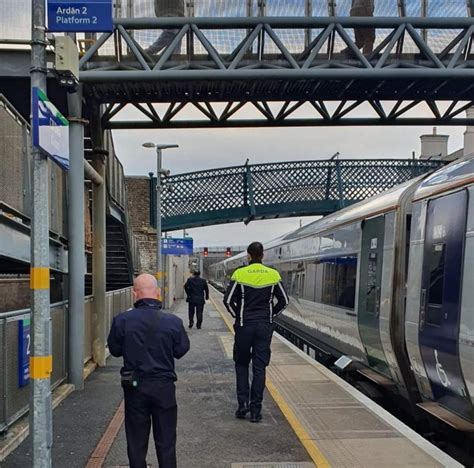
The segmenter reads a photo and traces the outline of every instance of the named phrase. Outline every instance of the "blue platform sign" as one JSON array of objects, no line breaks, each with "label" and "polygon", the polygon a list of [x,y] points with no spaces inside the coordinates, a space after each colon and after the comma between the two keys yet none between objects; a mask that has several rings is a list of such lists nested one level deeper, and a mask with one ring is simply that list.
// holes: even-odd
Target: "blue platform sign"
[{"label": "blue platform sign", "polygon": [[167,255],[193,255],[193,238],[162,238],[161,250],[162,254]]},{"label": "blue platform sign", "polygon": [[64,168],[68,170],[69,164],[69,122],[56,108],[49,100],[45,93],[37,88],[33,88],[32,93],[32,134],[33,144],[38,147]]},{"label": "blue platform sign", "polygon": [[29,361],[31,349],[30,319],[24,319],[18,321],[18,356],[19,358],[18,367],[19,387],[25,387],[29,382]]},{"label": "blue platform sign", "polygon": [[113,31],[113,25],[112,0],[48,0],[48,30],[52,32],[109,32]]}]

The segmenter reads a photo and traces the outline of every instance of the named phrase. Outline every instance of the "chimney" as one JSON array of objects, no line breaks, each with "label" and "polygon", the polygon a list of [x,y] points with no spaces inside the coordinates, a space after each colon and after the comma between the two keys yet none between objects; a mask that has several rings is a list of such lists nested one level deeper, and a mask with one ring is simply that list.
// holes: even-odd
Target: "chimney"
[{"label": "chimney", "polygon": [[[463,152],[464,156],[466,156],[474,154],[474,125],[468,125],[464,134],[464,148]],[[466,110],[466,117],[469,119],[474,119],[474,107],[470,107],[470,108]]]},{"label": "chimney", "polygon": [[[441,135],[437,134],[437,128],[434,126],[432,134],[424,135],[420,136],[421,144],[421,150],[420,159],[426,159],[430,158],[435,159],[441,159],[447,156],[448,152],[448,145],[449,135]],[[472,135],[472,142],[474,146],[474,127],[471,127],[473,132]],[[474,115],[474,109],[473,112]]]}]

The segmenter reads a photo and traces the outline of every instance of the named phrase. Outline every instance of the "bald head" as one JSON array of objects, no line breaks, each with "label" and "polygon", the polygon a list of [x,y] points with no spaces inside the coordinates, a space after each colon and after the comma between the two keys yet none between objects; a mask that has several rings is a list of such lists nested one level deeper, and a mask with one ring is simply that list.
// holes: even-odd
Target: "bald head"
[{"label": "bald head", "polygon": [[154,276],[150,274],[142,274],[135,278],[133,288],[133,293],[136,300],[145,299],[158,299],[160,295],[156,280]]}]

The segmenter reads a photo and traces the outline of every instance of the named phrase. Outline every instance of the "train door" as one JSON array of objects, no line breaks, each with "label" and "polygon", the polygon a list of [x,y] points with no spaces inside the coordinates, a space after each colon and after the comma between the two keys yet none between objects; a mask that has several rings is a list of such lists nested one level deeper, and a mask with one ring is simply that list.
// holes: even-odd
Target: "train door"
[{"label": "train door", "polygon": [[458,346],[462,276],[467,214],[467,205],[468,197],[466,191],[460,191],[429,202],[427,211],[419,324],[419,340],[421,354],[435,400],[441,405],[466,418],[473,419],[472,406],[462,374]]},{"label": "train door", "polygon": [[390,377],[390,374],[383,349],[380,334],[380,293],[381,289],[385,220],[384,215],[364,221],[362,225],[362,235],[360,265],[359,300],[358,305],[358,325],[362,343],[365,349],[370,367]]}]

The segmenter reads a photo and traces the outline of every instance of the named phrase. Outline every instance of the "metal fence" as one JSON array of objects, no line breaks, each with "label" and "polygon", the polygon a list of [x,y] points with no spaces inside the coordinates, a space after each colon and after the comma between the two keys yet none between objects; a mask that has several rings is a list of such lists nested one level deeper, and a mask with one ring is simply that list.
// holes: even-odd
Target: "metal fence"
[{"label": "metal fence", "polygon": [[[32,159],[30,155],[30,126],[13,107],[4,96],[0,94],[0,162],[1,166],[0,177],[0,204],[4,204],[13,210],[12,214],[17,212],[26,224],[31,216],[32,204]],[[67,199],[67,175],[58,165],[49,160],[49,199],[50,213],[49,218],[51,231],[62,237],[67,237],[67,211],[66,207]]]},{"label": "metal fence", "polygon": [[[222,17],[267,16],[294,17],[309,16],[313,17],[336,16],[345,17],[350,16],[352,0],[190,0],[186,0],[184,15],[191,17]],[[464,17],[472,15],[473,3],[466,0],[376,0],[374,15],[380,17],[406,16],[411,17]],[[31,7],[31,0],[3,0],[0,21],[0,39],[13,39],[26,40],[30,39]],[[119,18],[150,18],[155,17],[154,4],[155,0],[116,0],[114,4],[114,17]],[[232,50],[245,36],[245,31],[215,31],[208,31],[210,41],[222,51]],[[305,33],[301,30],[282,30],[279,34],[285,44],[294,43],[295,48],[305,40]],[[146,47],[154,41],[159,33],[155,30],[139,30],[134,35],[138,43]],[[447,30],[432,38],[433,42],[442,41],[445,45],[454,32]],[[110,38],[104,50],[113,49],[114,39]],[[383,30],[378,30],[378,39],[383,40],[386,34]],[[205,53],[198,43],[196,53]],[[181,48],[185,49],[186,45],[184,40]],[[18,11],[22,11],[23,15],[18,15]],[[406,44],[407,50],[411,44]]]},{"label": "metal fence", "polygon": [[[30,310],[27,309],[0,314],[0,433],[5,430],[28,411],[30,389],[28,385],[19,388],[19,320],[30,319]],[[67,348],[68,326],[68,306],[66,301],[51,306],[53,361],[53,372],[51,378],[52,389],[56,387],[67,378]],[[128,309],[132,304],[132,296],[131,287],[107,293],[106,298],[106,325],[109,330],[113,317],[119,313]],[[92,313],[93,297],[87,297],[85,304],[85,330],[84,351],[85,361],[90,360],[92,353]]]}]

